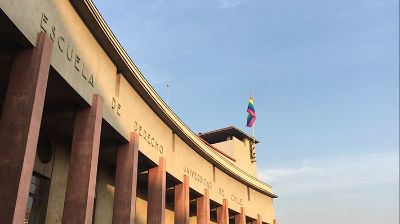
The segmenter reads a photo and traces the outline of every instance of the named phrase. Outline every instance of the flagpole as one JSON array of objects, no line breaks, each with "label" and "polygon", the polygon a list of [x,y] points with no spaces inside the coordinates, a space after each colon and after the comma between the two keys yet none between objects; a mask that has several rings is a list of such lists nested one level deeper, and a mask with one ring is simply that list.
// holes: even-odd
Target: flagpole
[{"label": "flagpole", "polygon": [[250,98],[249,103],[247,110],[248,114],[247,121],[247,126],[252,128],[252,139],[253,141],[251,143],[251,139],[249,143],[251,147],[250,148],[250,159],[251,163],[257,162],[256,161],[256,146],[255,131],[255,127],[254,123],[256,118],[255,112],[253,99],[252,96],[253,91],[251,90],[250,94]]},{"label": "flagpole", "polygon": [[252,129],[252,133],[254,142],[255,142],[255,124],[253,123]]},{"label": "flagpole", "polygon": [[[255,144],[255,127],[254,129],[255,124],[253,122],[252,128],[252,130],[253,140]],[[253,93],[252,89],[251,88],[250,95],[252,98]]]},{"label": "flagpole", "polygon": [[[256,162],[256,145],[255,130],[255,121],[252,126],[252,129],[253,143],[251,155],[251,161],[252,163]],[[251,97],[253,93],[253,92],[251,89]]]}]

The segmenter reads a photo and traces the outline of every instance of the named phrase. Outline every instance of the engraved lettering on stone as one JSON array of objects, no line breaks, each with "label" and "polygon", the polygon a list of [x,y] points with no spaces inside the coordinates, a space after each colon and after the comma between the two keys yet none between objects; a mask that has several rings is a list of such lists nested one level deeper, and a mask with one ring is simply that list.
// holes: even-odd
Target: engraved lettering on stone
[{"label": "engraved lettering on stone", "polygon": [[58,42],[58,47],[61,52],[64,52],[64,50],[61,46],[60,42],[62,42],[59,40],[63,40],[62,41],[65,45],[65,39],[61,36],[59,36],[58,39],[57,44]]},{"label": "engraved lettering on stone", "polygon": [[46,29],[44,24],[47,24],[48,23],[48,19],[46,15],[43,13],[42,14],[42,19],[41,17],[40,27],[43,32],[47,33],[47,29]]},{"label": "engraved lettering on stone", "polygon": [[[80,59],[80,58],[76,53],[75,57],[75,61],[74,66],[77,71],[80,71],[79,67]],[[86,76],[84,76],[83,72],[82,75],[85,79],[87,79]]]},{"label": "engraved lettering on stone", "polygon": [[50,34],[50,38],[54,41],[56,35],[55,32],[55,28],[56,27],[52,26],[52,32]]},{"label": "engraved lettering on stone", "polygon": [[82,59],[74,49],[72,43],[66,40],[61,34],[57,33],[57,31],[56,26],[50,24],[47,15],[43,12],[42,15],[40,23],[40,28],[41,32],[44,32],[49,34],[50,38],[56,42],[58,46],[59,52],[63,54],[66,59],[67,60],[71,62],[74,60],[73,65],[76,71],[80,73],[83,78],[88,84],[94,88],[94,74],[86,71],[85,68],[85,63]]},{"label": "engraved lettering on stone", "polygon": [[210,189],[212,188],[212,184],[211,181],[207,180],[204,176],[200,175],[200,174],[190,167],[186,165],[185,165],[184,169],[184,173],[188,175],[189,177],[202,184],[206,187]]},{"label": "engraved lettering on stone", "polygon": [[122,110],[122,106],[114,96],[112,99],[111,107],[113,111],[114,110],[115,110],[117,115],[120,116],[121,116]]},{"label": "engraved lettering on stone", "polygon": [[68,42],[67,51],[67,59],[70,61],[72,61],[73,54],[73,50],[69,43]]},{"label": "engraved lettering on stone", "polygon": [[[145,143],[146,143],[154,149],[161,154],[163,154],[164,150],[163,146],[158,142],[155,136],[153,136],[149,130],[147,130],[143,127],[136,121],[134,122],[134,126],[133,128],[136,133],[143,138]],[[115,108],[118,108],[118,104],[116,100],[114,107],[115,105]]]},{"label": "engraved lettering on stone", "polygon": [[219,195],[224,196],[224,188],[223,190],[220,186],[219,188]]}]

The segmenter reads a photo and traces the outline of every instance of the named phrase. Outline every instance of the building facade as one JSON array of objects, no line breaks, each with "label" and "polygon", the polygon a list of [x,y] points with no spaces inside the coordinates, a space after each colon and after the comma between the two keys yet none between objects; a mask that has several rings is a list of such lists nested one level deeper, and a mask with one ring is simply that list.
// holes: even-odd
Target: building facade
[{"label": "building facade", "polygon": [[0,219],[0,223],[44,223],[48,224],[59,223],[205,223],[275,223],[273,200],[276,196],[269,185],[257,179],[253,139],[234,127],[230,127],[201,134],[194,134],[161,99],[137,68],[114,36],[91,0],[0,0]]}]

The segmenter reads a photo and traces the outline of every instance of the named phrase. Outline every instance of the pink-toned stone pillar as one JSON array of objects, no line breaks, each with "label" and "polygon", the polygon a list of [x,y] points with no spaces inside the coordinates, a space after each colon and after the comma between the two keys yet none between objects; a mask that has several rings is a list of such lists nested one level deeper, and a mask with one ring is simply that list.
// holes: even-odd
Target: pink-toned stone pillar
[{"label": "pink-toned stone pillar", "polygon": [[197,224],[209,224],[210,220],[210,207],[209,190],[206,188],[204,191],[204,195],[198,198],[197,199]]},{"label": "pink-toned stone pillar", "polygon": [[229,224],[229,220],[228,205],[227,199],[223,199],[223,205],[217,208],[217,223],[220,224]]},{"label": "pink-toned stone pillar", "polygon": [[135,216],[136,194],[137,180],[138,160],[139,138],[138,134],[132,132],[130,138],[130,142],[126,144],[120,145],[117,150],[116,178],[114,199],[113,208],[113,224],[133,224]]},{"label": "pink-toned stone pillar", "polygon": [[188,224],[189,222],[189,178],[186,174],[185,176],[184,174],[183,183],[180,184],[175,186],[175,190],[174,213],[174,223],[177,224]]},{"label": "pink-toned stone pillar", "polygon": [[161,157],[160,156],[159,165],[149,170],[148,177],[148,196],[147,219],[147,224],[165,224],[165,206],[166,184],[166,162],[165,158]]},{"label": "pink-toned stone pillar", "polygon": [[241,212],[239,214],[235,215],[235,224],[246,224],[245,211],[245,210],[242,206],[241,208]]},{"label": "pink-toned stone pillar", "polygon": [[23,223],[25,215],[29,190],[33,169],[45,98],[52,50],[52,40],[44,33],[38,34],[35,48],[16,52],[11,72],[2,114],[0,125],[0,178],[1,182],[0,187],[0,223],[17,224]]},{"label": "pink-toned stone pillar", "polygon": [[62,222],[64,224],[85,224],[92,223],[93,209],[97,171],[100,141],[103,105],[103,99],[98,95],[93,95],[91,107],[81,109],[76,113],[74,127],[71,152],[66,192]]},{"label": "pink-toned stone pillar", "polygon": [[262,216],[259,214],[257,214],[257,220],[253,221],[252,220],[252,224],[262,224]]}]

